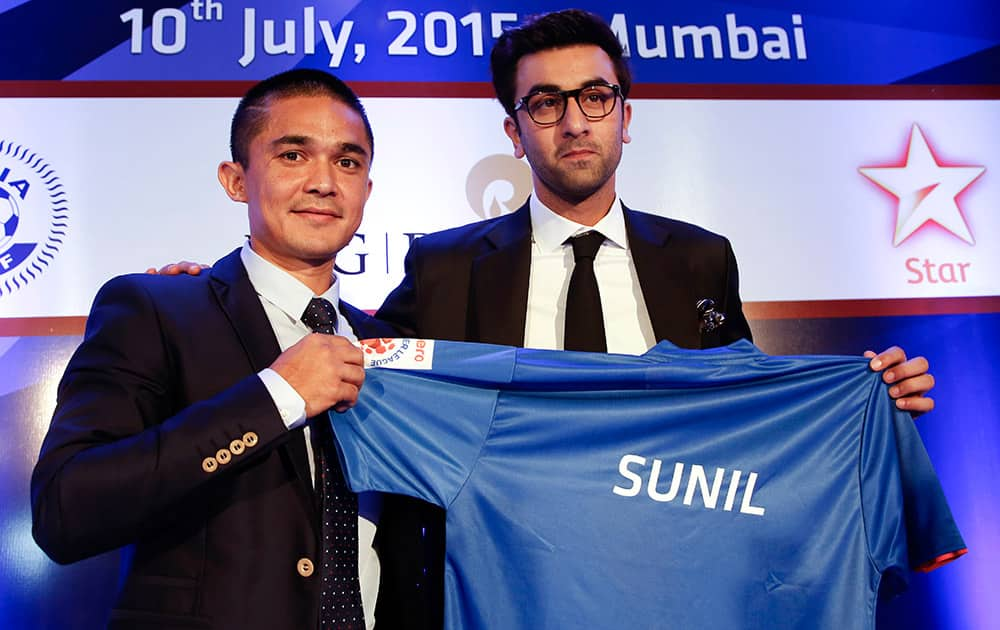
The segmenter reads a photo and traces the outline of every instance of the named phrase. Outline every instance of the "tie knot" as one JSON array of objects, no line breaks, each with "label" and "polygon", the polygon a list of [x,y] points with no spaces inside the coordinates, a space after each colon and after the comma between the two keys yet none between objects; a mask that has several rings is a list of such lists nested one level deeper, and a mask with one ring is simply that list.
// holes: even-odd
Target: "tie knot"
[{"label": "tie knot", "polygon": [[330,301],[323,298],[312,298],[306,308],[301,318],[302,322],[315,332],[327,334],[335,334],[337,330],[337,312],[334,306]]},{"label": "tie knot", "polygon": [[570,243],[573,248],[575,261],[583,259],[593,260],[605,239],[604,235],[596,231],[591,231],[581,235],[571,238]]}]

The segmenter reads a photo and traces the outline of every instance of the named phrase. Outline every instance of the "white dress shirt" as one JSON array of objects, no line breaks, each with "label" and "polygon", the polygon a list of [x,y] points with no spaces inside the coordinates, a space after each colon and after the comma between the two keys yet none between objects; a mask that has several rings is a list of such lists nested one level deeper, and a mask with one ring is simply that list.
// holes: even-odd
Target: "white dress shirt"
[{"label": "white dress shirt", "polygon": [[[251,283],[256,291],[282,351],[287,349],[313,331],[299,320],[312,297],[322,297],[339,307],[339,281],[335,275],[330,288],[320,296],[314,296],[312,290],[288,273],[255,253],[247,240],[241,251],[241,258]],[[374,613],[380,574],[379,560],[372,546],[381,506],[381,496],[374,492],[359,493],[358,544],[358,562],[361,595],[367,629],[374,628]],[[283,421],[290,430],[306,423],[305,401],[274,369],[266,368],[258,374],[272,397]],[[338,309],[337,334],[357,343],[357,339],[348,322]],[[308,425],[304,429],[311,476],[315,484],[315,471]]]},{"label": "white dress shirt", "polygon": [[562,349],[564,345],[564,327],[567,291],[574,264],[572,245],[566,242],[570,237],[592,230],[600,231],[606,238],[595,257],[594,268],[600,294],[608,352],[640,355],[657,343],[629,248],[622,206],[617,196],[608,213],[592,228],[571,221],[553,212],[532,195],[529,206],[532,232],[531,259],[525,331],[525,347],[544,349]]}]

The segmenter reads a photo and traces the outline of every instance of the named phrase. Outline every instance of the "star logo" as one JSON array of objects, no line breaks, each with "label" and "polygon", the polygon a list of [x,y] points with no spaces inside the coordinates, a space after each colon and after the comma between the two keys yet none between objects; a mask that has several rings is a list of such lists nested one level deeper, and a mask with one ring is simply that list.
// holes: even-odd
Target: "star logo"
[{"label": "star logo", "polygon": [[893,245],[898,246],[926,223],[933,222],[969,244],[975,243],[972,233],[956,199],[958,195],[972,184],[986,170],[984,166],[944,166],[936,159],[919,126],[915,123],[911,130],[905,163],[900,166],[868,167],[858,168],[861,174],[897,198],[898,202]]}]

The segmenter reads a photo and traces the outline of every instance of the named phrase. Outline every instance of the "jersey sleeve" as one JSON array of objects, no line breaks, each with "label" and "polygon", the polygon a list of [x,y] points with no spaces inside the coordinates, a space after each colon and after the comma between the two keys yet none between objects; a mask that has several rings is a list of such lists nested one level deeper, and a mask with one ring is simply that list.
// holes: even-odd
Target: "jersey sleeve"
[{"label": "jersey sleeve", "polygon": [[[464,344],[463,352],[456,355],[444,342],[435,342],[438,348],[432,370],[369,369],[357,404],[346,413],[330,413],[343,469],[351,489],[357,492],[371,490],[413,496],[445,508],[449,506],[469,476],[482,449],[492,424],[498,393],[494,385],[498,363],[484,359],[499,357],[487,346],[480,346],[488,357],[476,355],[474,344]],[[509,377],[511,367],[499,369],[500,380]],[[481,365],[493,374],[484,374],[477,368]]]},{"label": "jersey sleeve", "polygon": [[880,378],[873,374],[873,385],[866,414],[860,466],[863,510],[872,558],[880,572],[892,574],[892,581],[899,589],[905,584],[907,571],[930,571],[966,553],[965,543],[954,520],[939,480],[913,421],[909,414],[896,408]]}]

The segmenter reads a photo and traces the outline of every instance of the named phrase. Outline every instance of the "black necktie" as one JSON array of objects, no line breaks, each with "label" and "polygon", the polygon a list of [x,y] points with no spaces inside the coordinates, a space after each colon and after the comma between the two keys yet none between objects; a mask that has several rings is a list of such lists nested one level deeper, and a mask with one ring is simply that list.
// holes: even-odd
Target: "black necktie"
[{"label": "black necktie", "polygon": [[[320,574],[322,580],[320,629],[352,630],[365,628],[363,608],[361,601],[357,559],[358,553],[358,496],[347,487],[336,455],[333,450],[333,437],[326,414],[321,414],[310,424],[313,449],[319,478],[318,489],[322,498],[322,560]],[[317,333],[335,334],[337,330],[337,310],[327,299],[312,298],[300,320]]]},{"label": "black necktie", "polygon": [[574,252],[575,264],[568,287],[565,318],[564,349],[597,352],[606,352],[607,348],[600,295],[593,266],[594,259],[605,238],[600,232],[592,231],[570,239]]}]

